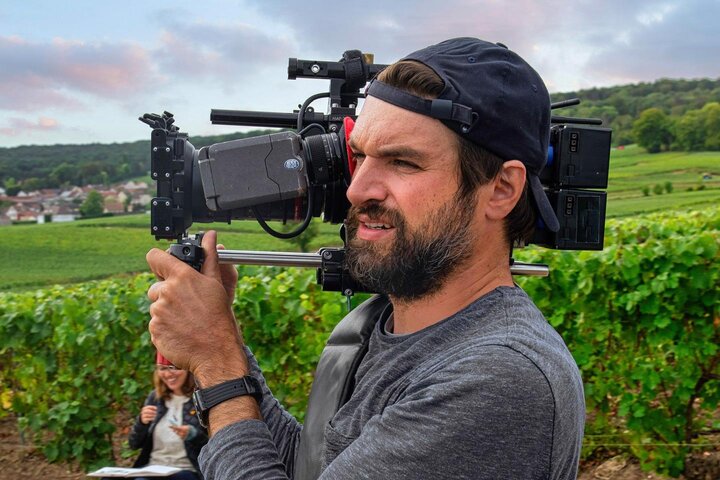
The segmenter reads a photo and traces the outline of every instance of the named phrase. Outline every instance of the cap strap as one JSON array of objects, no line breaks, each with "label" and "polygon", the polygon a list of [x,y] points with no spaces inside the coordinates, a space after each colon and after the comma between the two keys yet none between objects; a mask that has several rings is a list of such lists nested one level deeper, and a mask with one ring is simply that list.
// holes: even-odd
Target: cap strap
[{"label": "cap strap", "polygon": [[444,99],[425,99],[384,83],[378,80],[373,80],[366,90],[366,95],[373,96],[399,107],[421,114],[440,120],[450,121],[454,121],[459,123],[465,127],[471,128],[475,122],[476,118],[473,114],[472,109],[464,105],[455,103],[450,100]]}]

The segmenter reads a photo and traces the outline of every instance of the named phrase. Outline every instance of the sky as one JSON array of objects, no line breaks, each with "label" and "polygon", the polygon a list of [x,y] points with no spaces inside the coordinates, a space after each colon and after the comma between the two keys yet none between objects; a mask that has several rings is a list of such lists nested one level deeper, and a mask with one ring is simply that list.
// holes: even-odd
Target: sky
[{"label": "sky", "polygon": [[[103,0],[0,0],[0,146],[109,143],[147,139],[151,129],[136,119],[144,113],[172,111],[181,130],[193,136],[234,132],[238,127],[212,125],[209,118],[211,108],[281,112],[291,112],[310,95],[327,91],[329,81],[313,79],[287,80],[288,58],[336,61],[350,48],[374,54],[376,63],[390,63],[411,52],[452,37],[471,36],[502,43],[521,55],[541,74],[551,92],[567,92],[586,88],[648,82],[661,78],[720,78],[720,0],[463,0],[421,1],[400,0],[326,1],[234,0],[173,1]],[[316,110],[326,110],[326,101],[317,101]]]}]

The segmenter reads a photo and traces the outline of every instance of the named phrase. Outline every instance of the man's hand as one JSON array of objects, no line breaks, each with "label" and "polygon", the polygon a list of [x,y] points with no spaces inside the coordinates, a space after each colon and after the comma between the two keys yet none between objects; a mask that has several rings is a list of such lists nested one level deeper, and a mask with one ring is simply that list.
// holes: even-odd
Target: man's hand
[{"label": "man's hand", "polygon": [[216,232],[210,231],[204,235],[202,243],[205,257],[201,273],[164,251],[157,249],[149,251],[146,258],[150,267],[160,281],[152,285],[148,291],[148,297],[153,302],[150,308],[151,319],[149,329],[153,342],[162,355],[178,367],[192,371],[203,387],[247,374],[247,362],[242,347],[243,343],[231,307],[238,272],[230,265],[219,265],[216,247]]},{"label": "man's hand", "polygon": [[[153,341],[159,352],[179,368],[191,371],[202,388],[206,388],[250,373],[243,346],[242,338],[232,311],[232,301],[237,279],[237,271],[230,265],[219,266],[216,244],[216,232],[208,231],[202,241],[205,258],[201,272],[197,272],[188,265],[162,250],[152,249],[146,256],[149,265],[160,281],[152,285],[148,291],[148,296],[151,301],[149,330]],[[259,408],[254,399],[246,395],[228,400],[210,410],[210,435],[229,424],[245,419],[261,419]]]}]

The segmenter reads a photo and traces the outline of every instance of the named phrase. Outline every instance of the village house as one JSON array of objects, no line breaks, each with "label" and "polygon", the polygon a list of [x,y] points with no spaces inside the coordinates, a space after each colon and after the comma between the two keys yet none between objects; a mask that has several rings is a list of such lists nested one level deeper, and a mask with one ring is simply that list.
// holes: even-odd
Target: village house
[{"label": "village house", "polygon": [[111,197],[104,202],[104,213],[119,214],[126,213],[124,204],[115,197]]},{"label": "village house", "polygon": [[[47,207],[45,217],[49,217],[51,223],[69,222],[73,221],[80,217],[79,211],[76,207],[65,204],[58,204]],[[43,223],[39,221],[38,223]]]},{"label": "village house", "polygon": [[146,211],[152,197],[148,192],[149,188],[147,183],[130,181],[109,188],[101,185],[74,186],[66,190],[56,189],[44,189],[36,191],[20,191],[16,196],[7,196],[5,189],[0,189],[0,200],[5,206],[0,208],[0,225],[9,225],[15,222],[64,222],[73,221],[80,217],[79,207],[85,199],[90,191],[97,190],[104,198],[104,213],[117,214]]}]

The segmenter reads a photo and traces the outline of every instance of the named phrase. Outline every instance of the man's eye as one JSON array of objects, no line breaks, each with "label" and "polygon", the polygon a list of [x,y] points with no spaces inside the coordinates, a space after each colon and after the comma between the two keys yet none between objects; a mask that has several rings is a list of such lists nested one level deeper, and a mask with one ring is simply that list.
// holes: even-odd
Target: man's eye
[{"label": "man's eye", "polygon": [[399,167],[404,168],[413,169],[417,169],[418,167],[417,165],[411,162],[399,159],[395,159],[394,161],[393,159],[393,164]]}]

